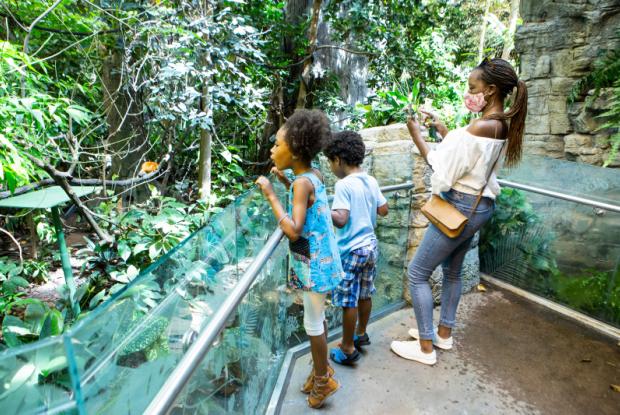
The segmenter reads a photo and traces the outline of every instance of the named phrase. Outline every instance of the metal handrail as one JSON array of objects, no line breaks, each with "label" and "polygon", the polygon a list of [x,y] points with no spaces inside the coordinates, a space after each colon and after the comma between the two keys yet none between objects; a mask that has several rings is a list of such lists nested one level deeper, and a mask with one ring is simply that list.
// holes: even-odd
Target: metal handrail
[{"label": "metal handrail", "polygon": [[[255,258],[238,283],[207,325],[202,331],[175,368],[145,412],[146,414],[164,415],[169,412],[192,375],[209,350],[218,335],[225,326],[228,319],[242,300],[264,265],[271,256],[284,236],[282,230],[278,227]],[[532,192],[620,213],[620,206],[595,201],[505,180],[499,178],[498,183],[505,186]],[[380,190],[384,193],[414,188],[413,183],[408,182],[401,184],[381,187]]]},{"label": "metal handrail", "polygon": [[518,189],[540,194],[585,205],[586,205],[601,209],[620,213],[620,206],[618,205],[601,202],[589,199],[549,190],[529,185],[514,182],[502,179],[498,179],[498,183],[504,186]]}]

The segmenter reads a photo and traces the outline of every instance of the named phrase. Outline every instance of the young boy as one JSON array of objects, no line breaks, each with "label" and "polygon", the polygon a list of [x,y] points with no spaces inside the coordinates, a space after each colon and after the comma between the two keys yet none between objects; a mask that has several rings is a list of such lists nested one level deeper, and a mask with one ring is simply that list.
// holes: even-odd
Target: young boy
[{"label": "young boy", "polygon": [[343,338],[340,346],[330,351],[330,359],[339,364],[350,365],[358,360],[361,356],[358,350],[362,346],[371,344],[365,330],[370,316],[372,305],[371,295],[376,291],[374,284],[378,254],[377,241],[374,231],[377,214],[384,216],[388,213],[387,201],[381,192],[375,178],[367,174],[361,167],[365,154],[365,146],[360,135],[352,131],[343,131],[335,134],[323,151],[329,161],[332,172],[340,179],[335,186],[335,195],[331,210],[332,220],[336,228],[336,236],[345,276],[333,293],[333,304],[343,307]]}]

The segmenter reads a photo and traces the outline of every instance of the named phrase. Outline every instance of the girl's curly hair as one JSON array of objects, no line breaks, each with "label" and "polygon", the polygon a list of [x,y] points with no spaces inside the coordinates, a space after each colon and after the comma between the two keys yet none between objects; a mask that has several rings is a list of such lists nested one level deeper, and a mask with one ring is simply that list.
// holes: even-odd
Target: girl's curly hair
[{"label": "girl's curly hair", "polygon": [[314,110],[298,109],[288,118],[283,127],[285,131],[285,139],[293,154],[305,162],[310,163],[315,156],[321,151],[323,147],[331,138],[331,131],[329,126],[329,122],[325,114],[319,110]]}]

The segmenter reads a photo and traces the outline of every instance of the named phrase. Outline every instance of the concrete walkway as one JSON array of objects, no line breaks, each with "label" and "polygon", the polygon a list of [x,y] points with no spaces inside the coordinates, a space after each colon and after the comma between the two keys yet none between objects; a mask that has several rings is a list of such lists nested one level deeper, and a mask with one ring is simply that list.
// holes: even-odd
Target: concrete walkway
[{"label": "concrete walkway", "polygon": [[[499,289],[487,286],[488,291],[468,294],[462,298],[458,319],[460,324],[455,331],[455,348],[451,351],[438,351],[438,363],[432,367],[401,359],[389,350],[391,339],[407,339],[407,329],[415,324],[411,309],[402,310],[372,324],[369,330],[372,342],[355,368],[336,366],[336,377],[342,385],[340,390],[327,401],[322,413],[347,415],[368,414],[562,414],[620,414],[620,394],[610,388],[610,384],[620,384],[620,348],[618,341],[601,336],[556,313]],[[297,360],[280,414],[317,414],[315,410],[309,409],[299,388],[310,370],[308,355]]]}]

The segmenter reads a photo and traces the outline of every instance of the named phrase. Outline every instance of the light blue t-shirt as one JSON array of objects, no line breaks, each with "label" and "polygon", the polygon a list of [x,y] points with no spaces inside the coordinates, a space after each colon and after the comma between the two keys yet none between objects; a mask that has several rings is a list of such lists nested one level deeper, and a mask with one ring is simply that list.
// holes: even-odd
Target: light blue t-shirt
[{"label": "light blue t-shirt", "polygon": [[376,224],[377,208],[384,205],[387,201],[382,194],[375,178],[364,172],[351,174],[336,182],[334,199],[332,205],[332,210],[344,209],[349,211],[349,219],[343,228],[336,228],[336,236],[341,257],[352,251],[368,245],[376,238],[374,231]]}]

